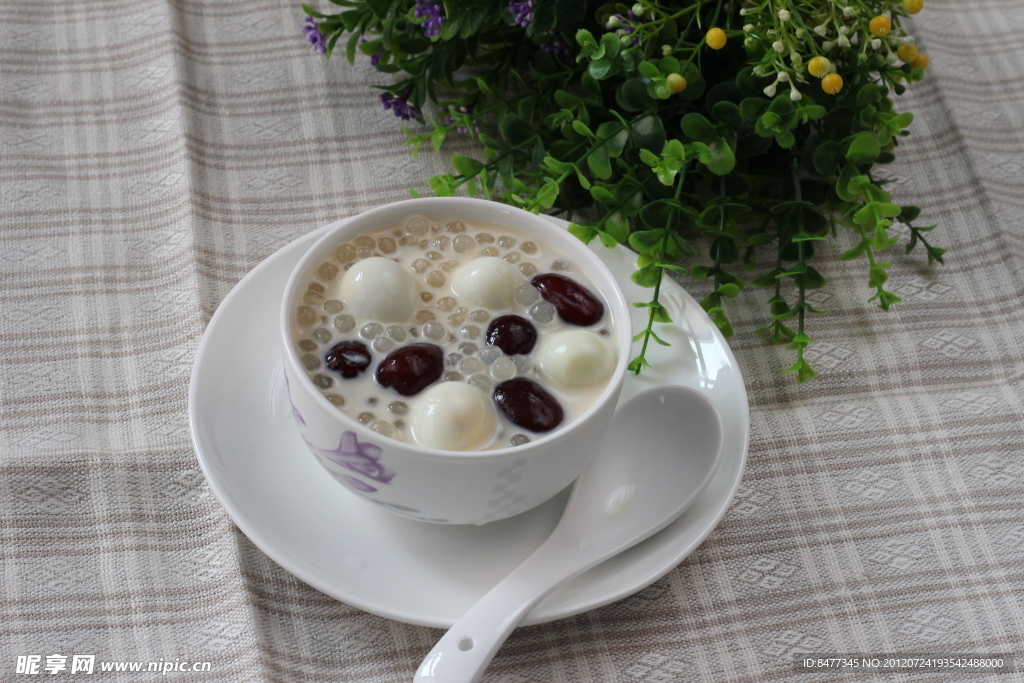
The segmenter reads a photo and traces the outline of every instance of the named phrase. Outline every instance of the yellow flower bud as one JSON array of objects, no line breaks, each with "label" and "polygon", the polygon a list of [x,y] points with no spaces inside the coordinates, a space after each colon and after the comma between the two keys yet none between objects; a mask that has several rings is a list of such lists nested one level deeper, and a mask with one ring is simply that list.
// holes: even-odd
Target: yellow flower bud
[{"label": "yellow flower bud", "polygon": [[920,67],[924,69],[928,67],[930,61],[926,54],[922,53],[918,53],[916,57],[909,63],[912,68],[916,68]]},{"label": "yellow flower bud", "polygon": [[829,74],[822,78],[821,85],[824,92],[828,94],[836,94],[843,88],[843,78],[838,74],[832,73],[834,74]]},{"label": "yellow flower bud", "polygon": [[720,28],[715,27],[709,30],[706,35],[705,40],[706,44],[712,49],[719,50],[725,47],[727,40],[726,33]]},{"label": "yellow flower bud", "polygon": [[808,61],[807,70],[812,76],[820,78],[824,76],[829,72],[830,66],[829,60],[822,56],[817,56]]},{"label": "yellow flower bud", "polygon": [[879,15],[872,18],[869,23],[869,29],[872,34],[878,37],[885,37],[891,30],[892,25],[890,19],[885,16]]},{"label": "yellow flower bud", "polygon": [[912,62],[918,54],[916,46],[904,44],[899,46],[897,50],[897,55],[900,60],[906,63]]},{"label": "yellow flower bud", "polygon": [[924,4],[924,0],[903,0],[903,8],[907,13],[912,15],[920,12]]},{"label": "yellow flower bud", "polygon": [[687,88],[688,82],[683,76],[677,73],[667,75],[666,80],[672,92],[675,93],[683,92]]}]

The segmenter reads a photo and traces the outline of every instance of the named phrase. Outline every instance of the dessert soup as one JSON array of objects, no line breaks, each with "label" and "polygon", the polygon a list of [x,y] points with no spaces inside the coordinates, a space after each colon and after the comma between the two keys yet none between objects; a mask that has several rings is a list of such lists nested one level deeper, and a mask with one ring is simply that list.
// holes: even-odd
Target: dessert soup
[{"label": "dessert soup", "polygon": [[379,434],[424,447],[452,451],[486,450],[520,446],[573,422],[597,401],[612,377],[618,358],[612,318],[598,289],[578,266],[543,241],[506,226],[453,219],[441,220],[415,216],[402,223],[359,236],[334,248],[331,257],[314,268],[292,317],[292,336],[301,364],[316,387],[337,408]]}]

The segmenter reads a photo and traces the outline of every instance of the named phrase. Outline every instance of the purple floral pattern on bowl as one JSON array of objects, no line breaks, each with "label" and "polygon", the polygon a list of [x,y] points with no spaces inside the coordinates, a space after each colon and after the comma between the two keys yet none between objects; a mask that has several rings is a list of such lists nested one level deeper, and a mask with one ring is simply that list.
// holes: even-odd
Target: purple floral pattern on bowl
[{"label": "purple floral pattern on bowl", "polygon": [[374,493],[378,491],[378,489],[352,476],[341,474],[336,474],[335,476],[356,490],[366,493]]},{"label": "purple floral pattern on bowl", "polygon": [[[389,484],[397,474],[380,463],[382,451],[380,447],[368,442],[360,443],[353,431],[345,431],[341,436],[338,447],[334,449],[320,448],[307,441],[308,445],[317,455],[330,462],[382,484]],[[337,476],[357,490],[369,493],[378,491],[373,486],[348,475],[338,474]]]}]

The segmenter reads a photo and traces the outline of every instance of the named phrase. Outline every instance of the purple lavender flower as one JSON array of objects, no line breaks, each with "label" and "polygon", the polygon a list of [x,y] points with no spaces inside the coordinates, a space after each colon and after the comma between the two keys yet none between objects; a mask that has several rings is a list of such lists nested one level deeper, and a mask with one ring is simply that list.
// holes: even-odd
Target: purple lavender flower
[{"label": "purple lavender flower", "polygon": [[[384,48],[382,48],[375,53],[376,54],[371,55],[370,61],[372,66],[377,66],[384,52]],[[360,44],[370,42],[365,39],[359,40]]]},{"label": "purple lavender flower", "polygon": [[508,10],[512,18],[514,23],[524,28],[526,28],[533,19],[535,8],[535,4],[533,0],[509,0]]},{"label": "purple lavender flower", "polygon": [[[456,123],[456,119],[454,114],[472,114],[472,106],[460,106],[450,105],[447,109],[448,114],[443,121],[444,125],[452,125]],[[465,133],[469,131],[468,127],[463,125],[458,125],[456,131]],[[478,132],[475,123],[474,125],[474,132]]]},{"label": "purple lavender flower", "polygon": [[410,120],[418,118],[418,113],[415,107],[407,101],[412,91],[411,89],[401,96],[392,95],[387,93],[380,95],[380,100],[385,110],[392,110],[397,117],[403,120]]},{"label": "purple lavender flower", "polygon": [[438,36],[445,19],[444,10],[441,3],[430,0],[416,0],[416,6],[414,14],[415,18],[426,18],[426,21],[421,24],[426,36],[430,38]]},{"label": "purple lavender flower", "polygon": [[[633,33],[638,26],[644,22],[632,10],[628,10],[626,15],[615,14],[610,17],[606,27],[609,29],[614,29],[617,34],[621,36],[627,36]],[[638,41],[634,36],[631,44],[636,45]]]},{"label": "purple lavender flower", "polygon": [[306,15],[302,29],[307,40],[311,45],[311,51],[315,53],[323,55],[326,51],[326,36],[320,32],[317,21],[311,16]]},{"label": "purple lavender flower", "polygon": [[567,43],[553,31],[549,31],[548,34],[552,39],[541,43],[541,46],[549,56],[558,61],[565,63],[571,63],[572,59],[571,49]]}]

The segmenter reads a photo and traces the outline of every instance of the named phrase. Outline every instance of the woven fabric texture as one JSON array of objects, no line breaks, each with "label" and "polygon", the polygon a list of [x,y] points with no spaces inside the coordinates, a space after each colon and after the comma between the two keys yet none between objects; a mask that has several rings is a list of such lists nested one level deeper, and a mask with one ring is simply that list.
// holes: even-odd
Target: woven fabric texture
[{"label": "woven fabric texture", "polygon": [[[331,681],[387,683],[407,680],[441,632],[382,619],[338,602],[301,583],[255,548],[232,524],[199,471],[186,424],[189,375],[199,340],[218,303],[253,266],[293,239],[341,217],[401,198],[446,167],[445,156],[426,153],[412,161],[397,123],[367,86],[377,74],[314,57],[302,37],[299,3],[282,0],[0,0],[0,643],[0,680],[11,680],[18,655],[89,652],[104,660],[208,659],[211,672],[173,674],[177,681]],[[753,414],[749,461],[738,497],[718,528],[684,564],[633,597],[574,618],[517,630],[484,679],[490,683],[831,680],[831,676],[793,671],[793,652],[1015,652],[1024,660],[1024,302],[1024,84],[1024,8],[1018,0],[928,0],[913,29],[933,66],[901,103],[917,117],[891,171],[897,201],[924,207],[923,220],[940,223],[934,240],[950,249],[945,266],[926,268],[921,254],[892,253],[893,289],[904,299],[888,315],[869,305],[864,262],[839,262],[840,242],[820,268],[833,282],[812,300],[832,313],[814,318],[809,358],[822,376],[802,386],[783,373],[791,354],[752,332],[763,324],[766,293],[746,293],[732,309],[738,336],[731,342],[746,379]],[[947,672],[919,678],[956,680]]]}]

